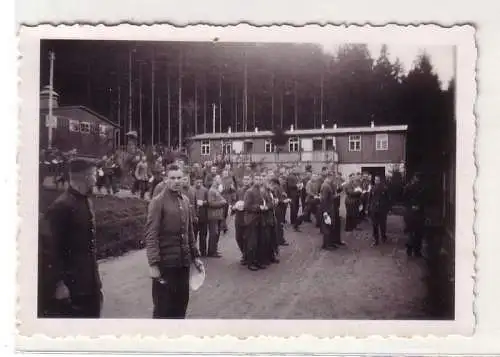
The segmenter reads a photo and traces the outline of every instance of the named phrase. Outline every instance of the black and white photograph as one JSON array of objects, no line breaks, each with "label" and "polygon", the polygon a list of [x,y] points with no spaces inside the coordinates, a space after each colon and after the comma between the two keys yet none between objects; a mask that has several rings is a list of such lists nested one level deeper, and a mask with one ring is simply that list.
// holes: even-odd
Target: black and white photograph
[{"label": "black and white photograph", "polygon": [[[99,36],[84,38],[52,35],[38,40],[38,76],[30,88],[36,88],[36,116],[30,119],[37,137],[31,155],[38,158],[38,181],[33,171],[31,181],[36,184],[37,238],[31,236],[32,273],[36,278],[31,308],[37,320],[78,319],[142,319],[215,320],[373,321],[454,322],[460,309],[457,305],[457,240],[462,240],[472,247],[473,235],[457,234],[458,177],[457,160],[457,92],[458,44],[448,41],[396,42],[382,36],[329,36],[325,27],[322,36],[288,36],[285,42],[274,36],[243,37],[166,38]],[[463,262],[468,274],[473,262]],[[472,283],[469,292],[462,296],[472,299]]]}]

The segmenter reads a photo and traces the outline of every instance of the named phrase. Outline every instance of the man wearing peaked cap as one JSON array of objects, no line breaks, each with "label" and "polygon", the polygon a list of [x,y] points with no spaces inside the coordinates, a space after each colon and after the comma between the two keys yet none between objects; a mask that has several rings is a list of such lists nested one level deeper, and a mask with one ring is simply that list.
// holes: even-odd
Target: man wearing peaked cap
[{"label": "man wearing peaked cap", "polygon": [[69,164],[69,187],[51,205],[43,218],[50,228],[47,233],[39,236],[40,248],[39,248],[41,272],[39,279],[40,283],[39,304],[39,317],[100,318],[102,302],[102,286],[97,263],[96,236],[95,216],[92,203],[89,197],[96,182],[96,162],[86,159],[72,159]]}]

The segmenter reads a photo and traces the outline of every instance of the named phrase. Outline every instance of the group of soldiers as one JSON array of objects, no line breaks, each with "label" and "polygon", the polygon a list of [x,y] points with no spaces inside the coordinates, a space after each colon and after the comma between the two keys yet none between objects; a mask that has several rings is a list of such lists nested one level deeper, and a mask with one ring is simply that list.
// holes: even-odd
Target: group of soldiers
[{"label": "group of soldiers", "polygon": [[[189,169],[180,162],[165,166],[152,187],[151,200],[148,207],[145,235],[147,257],[152,280],[153,318],[184,318],[189,298],[189,279],[191,266],[202,269],[200,257],[215,258],[221,257],[219,250],[219,237],[228,231],[227,221],[229,216],[234,215],[235,240],[241,253],[241,263],[251,271],[257,271],[279,262],[279,247],[288,245],[284,232],[287,209],[292,227],[299,232],[302,223],[314,219],[323,237],[322,249],[333,250],[345,244],[341,239],[341,220],[340,215],[341,195],[345,195],[346,216],[344,226],[347,240],[366,216],[370,216],[373,228],[373,246],[387,240],[386,229],[387,216],[392,204],[388,185],[378,176],[373,178],[366,174],[351,174],[346,180],[337,172],[325,166],[319,173],[307,168],[301,171],[298,167],[269,169],[240,164],[233,167],[226,162],[195,164]],[[52,204],[40,223],[40,307],[42,316],[75,317],[99,317],[103,299],[96,255],[95,218],[90,197],[99,178],[97,163],[75,158],[68,163],[68,187]],[[424,229],[425,191],[417,174],[406,188],[404,197],[408,213],[405,218],[410,238],[407,245],[407,254],[420,256]]]}]

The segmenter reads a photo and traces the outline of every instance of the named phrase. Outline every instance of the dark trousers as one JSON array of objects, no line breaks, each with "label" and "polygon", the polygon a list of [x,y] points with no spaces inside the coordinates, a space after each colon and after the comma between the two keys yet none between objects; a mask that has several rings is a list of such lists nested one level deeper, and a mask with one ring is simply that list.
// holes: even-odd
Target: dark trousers
[{"label": "dark trousers", "polygon": [[371,218],[372,222],[373,233],[373,237],[376,243],[380,242],[379,241],[379,239],[380,235],[384,241],[386,238],[387,216],[387,214],[382,212],[383,213],[373,213]]},{"label": "dark trousers", "polygon": [[193,226],[194,230],[195,240],[198,240],[199,247],[200,253],[203,257],[207,255],[207,244],[208,226],[207,222],[198,222]]},{"label": "dark trousers", "polygon": [[245,239],[245,225],[240,222],[238,222],[235,218],[235,236],[236,242],[240,251],[242,255],[244,259],[246,254]]},{"label": "dark trousers", "polygon": [[146,191],[147,191],[148,183],[148,181],[146,180],[140,180],[138,184],[139,185],[140,197],[142,199],[144,199]]},{"label": "dark trousers", "polygon": [[51,299],[43,310],[40,317],[55,318],[100,318],[103,300],[103,296],[101,292],[98,292],[94,294],[72,296],[71,299],[61,300]]},{"label": "dark trousers", "polygon": [[209,236],[208,249],[208,255],[213,255],[218,253],[218,245],[220,236],[221,224],[221,220],[209,220],[208,223],[208,232]]},{"label": "dark trousers", "polygon": [[285,243],[284,232],[284,226],[286,211],[286,205],[285,205],[281,203],[277,206],[275,213],[276,211],[276,228],[277,240],[278,244],[280,244]]},{"label": "dark trousers", "polygon": [[303,212],[307,204],[306,201],[307,195],[305,187],[300,190],[300,201]]},{"label": "dark trousers", "polygon": [[262,263],[260,253],[262,249],[261,224],[258,220],[254,220],[256,221],[251,222],[246,226],[245,231],[246,253],[246,257],[248,264],[253,265],[258,265]]},{"label": "dark trousers", "polygon": [[341,220],[339,206],[336,206],[335,213],[335,215],[333,225],[333,229],[332,240],[333,244],[340,244],[341,242]]},{"label": "dark trousers", "polygon": [[226,232],[228,228],[227,225],[227,220],[228,216],[229,206],[227,203],[224,207],[223,216],[224,217],[220,222],[220,230]]},{"label": "dark trousers", "polygon": [[425,223],[425,217],[419,213],[410,215],[410,221],[408,226],[409,234],[409,238],[407,246],[409,250],[409,253],[417,254],[421,254],[423,237],[424,237]]},{"label": "dark trousers", "polygon": [[287,193],[289,199],[290,198],[291,199],[290,206],[290,223],[295,226],[299,223],[297,217],[298,219],[299,202],[299,198],[298,191],[296,190],[292,190]]},{"label": "dark trousers", "polygon": [[189,267],[170,267],[168,268],[160,268],[161,277],[163,281],[157,279],[153,279],[152,286],[152,296],[154,308],[153,311],[153,319],[181,319],[185,318],[187,308],[189,300]]}]

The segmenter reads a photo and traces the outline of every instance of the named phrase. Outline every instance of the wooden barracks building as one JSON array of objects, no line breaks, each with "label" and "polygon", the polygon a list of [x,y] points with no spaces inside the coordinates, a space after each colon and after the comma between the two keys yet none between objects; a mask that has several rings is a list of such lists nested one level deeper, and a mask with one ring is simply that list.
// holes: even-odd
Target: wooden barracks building
[{"label": "wooden barracks building", "polygon": [[[62,151],[68,151],[76,149],[78,156],[95,157],[100,157],[108,153],[116,148],[119,136],[119,126],[103,116],[84,106],[59,106],[59,95],[53,91],[52,99],[54,128],[52,132],[52,147],[56,148]],[[44,149],[48,148],[48,121],[50,90],[48,85],[40,91],[40,149]]]},{"label": "wooden barracks building", "polygon": [[335,164],[342,175],[346,176],[352,173],[364,171],[385,176],[395,169],[405,172],[407,125],[387,126],[375,126],[373,122],[369,127],[340,127],[300,130],[294,130],[293,126],[286,133],[288,140],[278,153],[272,143],[273,132],[269,131],[239,132],[233,132],[229,129],[227,133],[206,133],[192,136],[189,151],[190,162],[199,162],[212,161],[219,155],[230,156],[232,161],[261,162],[270,165],[277,163],[289,164],[300,163],[312,165],[315,170],[320,170],[324,165]]}]

